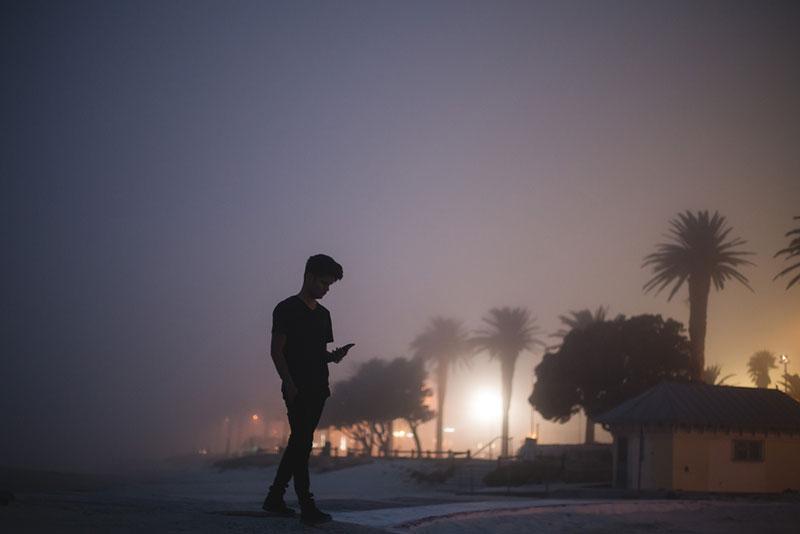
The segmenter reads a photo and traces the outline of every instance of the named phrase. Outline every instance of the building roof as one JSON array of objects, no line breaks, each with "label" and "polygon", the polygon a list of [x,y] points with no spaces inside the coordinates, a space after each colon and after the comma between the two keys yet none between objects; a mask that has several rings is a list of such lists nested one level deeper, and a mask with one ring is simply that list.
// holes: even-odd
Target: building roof
[{"label": "building roof", "polygon": [[655,423],[756,430],[800,431],[800,404],[784,393],[775,389],[720,386],[697,383],[663,382],[593,419],[598,422],[612,425],[619,424],[651,424]]}]

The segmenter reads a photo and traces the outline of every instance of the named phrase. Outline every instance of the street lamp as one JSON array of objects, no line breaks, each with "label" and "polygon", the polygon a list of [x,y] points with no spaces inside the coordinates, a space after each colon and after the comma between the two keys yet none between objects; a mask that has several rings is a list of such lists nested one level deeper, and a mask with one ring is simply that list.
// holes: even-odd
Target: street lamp
[{"label": "street lamp", "polygon": [[787,355],[782,353],[779,357],[779,362],[784,364],[784,372],[785,388],[785,392],[788,392],[788,365],[789,359]]},{"label": "street lamp", "polygon": [[224,419],[224,424],[226,435],[225,453],[225,457],[229,457],[230,453],[231,433],[231,428],[230,419],[227,415]]}]

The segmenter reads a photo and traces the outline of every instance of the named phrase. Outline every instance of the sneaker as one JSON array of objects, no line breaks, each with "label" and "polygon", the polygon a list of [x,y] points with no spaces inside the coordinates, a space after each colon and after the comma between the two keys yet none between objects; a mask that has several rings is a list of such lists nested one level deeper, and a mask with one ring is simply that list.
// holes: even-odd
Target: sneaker
[{"label": "sneaker", "polygon": [[265,499],[262,505],[263,510],[272,514],[284,517],[293,517],[297,514],[295,510],[287,506],[282,496],[276,496],[268,495]]},{"label": "sneaker", "polygon": [[332,516],[318,509],[312,497],[309,498],[305,499],[300,503],[301,507],[301,520],[306,523],[315,524],[328,522],[332,520]]}]

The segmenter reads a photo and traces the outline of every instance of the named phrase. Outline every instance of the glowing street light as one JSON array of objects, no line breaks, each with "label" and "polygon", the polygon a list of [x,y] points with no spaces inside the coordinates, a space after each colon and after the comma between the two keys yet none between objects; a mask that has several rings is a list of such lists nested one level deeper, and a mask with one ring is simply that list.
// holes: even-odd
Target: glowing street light
[{"label": "glowing street light", "polygon": [[499,420],[502,416],[502,400],[500,394],[496,390],[482,389],[475,392],[470,405],[472,415],[476,419],[483,422],[491,422]]},{"label": "glowing street light", "polygon": [[259,418],[258,414],[253,414],[251,417],[252,421],[256,422],[260,419]]}]

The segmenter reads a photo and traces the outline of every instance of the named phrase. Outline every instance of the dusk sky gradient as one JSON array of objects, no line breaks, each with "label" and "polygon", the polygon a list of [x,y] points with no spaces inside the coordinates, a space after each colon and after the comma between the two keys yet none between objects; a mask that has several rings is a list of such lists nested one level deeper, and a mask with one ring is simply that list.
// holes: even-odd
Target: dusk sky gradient
[{"label": "dusk sky gradient", "polygon": [[[740,385],[753,385],[746,373],[747,357],[760,348],[790,355],[790,372],[800,372],[800,289],[772,279],[787,263],[773,254],[786,245],[800,208],[800,8],[797,2],[189,2],[6,2],[2,8],[3,210],[3,351],[1,464],[111,471],[131,459],[166,456],[212,445],[224,416],[256,410],[281,419],[279,381],[267,351],[272,307],[300,289],[304,260],[318,252],[330,254],[344,266],[344,278],[322,302],[332,313],[336,344],[358,343],[343,364],[331,368],[332,382],[348,376],[368,358],[410,355],[409,344],[433,315],[454,316],[474,330],[491,306],[525,306],[548,334],[560,329],[558,314],[607,304],[611,315],[657,313],[688,323],[687,289],[671,301],[641,292],[650,275],[640,263],[664,238],[669,220],[682,210],[719,210],[753,251],[756,267],[743,269],[755,292],[735,283],[710,295],[706,358]],[[480,356],[471,367],[456,371],[448,397],[446,425],[456,427],[453,446],[463,450],[500,433],[500,423],[481,427],[466,414],[471,389],[500,387],[500,365]],[[519,358],[511,414],[515,443],[529,431],[532,370],[541,353]],[[573,420],[565,425],[542,424],[543,442],[576,442],[582,427]]]}]

